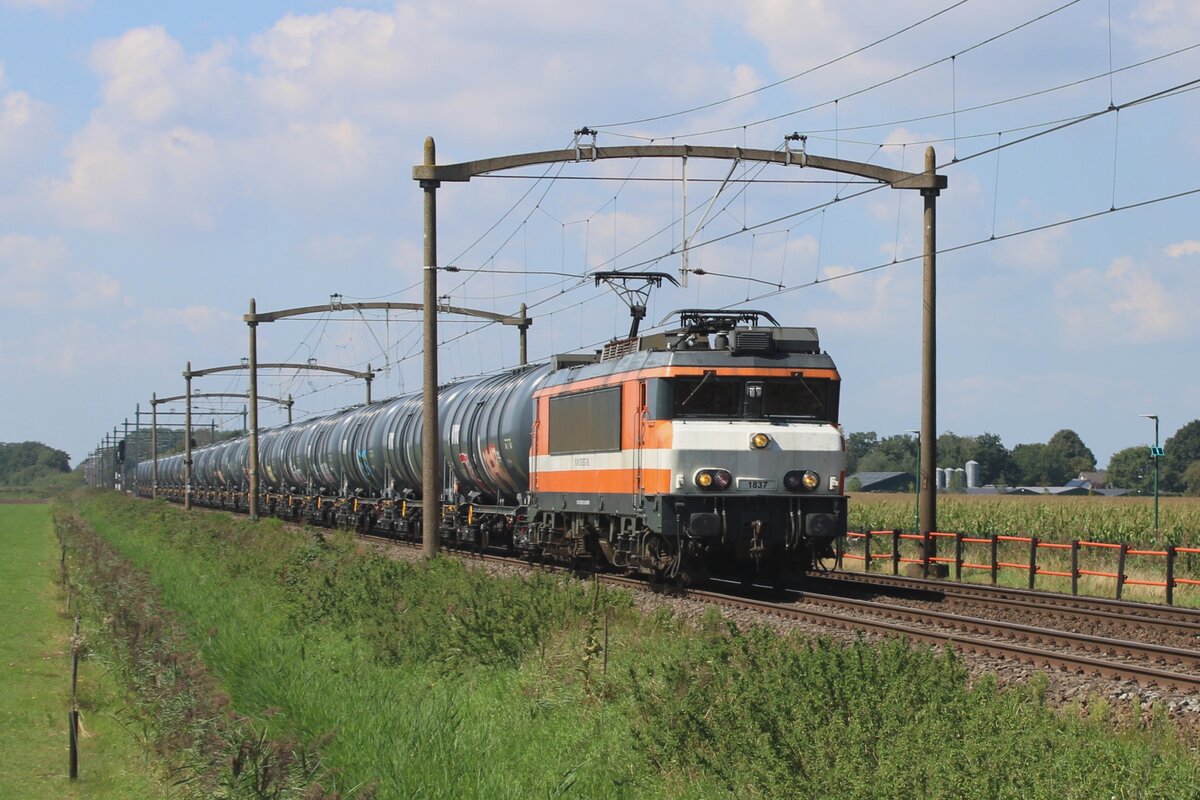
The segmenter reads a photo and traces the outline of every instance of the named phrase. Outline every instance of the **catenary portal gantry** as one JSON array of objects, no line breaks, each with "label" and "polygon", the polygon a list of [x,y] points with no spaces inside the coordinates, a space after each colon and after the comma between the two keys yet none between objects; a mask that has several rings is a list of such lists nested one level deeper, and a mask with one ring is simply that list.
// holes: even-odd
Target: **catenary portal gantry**
[{"label": "catenary portal gantry", "polygon": [[[465,182],[485,174],[534,165],[635,158],[679,158],[702,158],[740,162],[747,161],[791,167],[820,169],[872,179],[895,188],[919,190],[924,198],[924,275],[922,341],[922,446],[920,470],[920,531],[925,537],[927,550],[933,545],[927,534],[936,529],[936,486],[933,478],[936,438],[936,196],[949,185],[946,176],[936,173],[934,148],[927,147],[923,172],[912,173],[871,164],[808,154],[805,149],[806,137],[794,133],[786,137],[781,150],[677,144],[598,147],[595,131],[585,128],[576,131],[573,148],[508,155],[438,166],[433,137],[425,138],[423,163],[413,167],[413,178],[423,190],[423,315],[423,424],[425,441],[438,441],[437,390],[437,257],[436,192],[442,181]],[[435,448],[426,448],[423,466],[423,497],[440,497],[441,477]],[[424,553],[431,558],[438,550],[438,525],[424,525]],[[686,254],[687,238],[680,244],[680,252]]]}]

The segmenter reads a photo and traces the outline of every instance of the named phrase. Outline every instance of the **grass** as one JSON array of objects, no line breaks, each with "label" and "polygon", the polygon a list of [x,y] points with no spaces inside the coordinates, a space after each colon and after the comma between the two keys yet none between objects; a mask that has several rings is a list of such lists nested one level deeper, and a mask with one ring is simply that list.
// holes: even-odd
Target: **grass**
[{"label": "grass", "polygon": [[193,513],[105,494],[86,500],[85,514],[99,532],[151,578],[240,713],[252,716],[271,735],[290,735],[321,748],[324,787],[349,798],[728,797],[1195,797],[1200,790],[1200,763],[1160,715],[1144,729],[1119,725],[1097,700],[1084,715],[1047,708],[1036,685],[1005,693],[986,680],[968,689],[965,668],[956,657],[902,644],[841,646],[728,628],[714,611],[694,627],[664,610],[645,616],[633,610],[626,595],[541,576],[496,579],[444,558],[429,564],[400,563],[375,555],[342,534],[317,539],[267,520],[256,525],[220,514]]},{"label": "grass", "polygon": [[68,778],[68,729],[71,623],[65,612],[65,602],[56,580],[59,552],[52,530],[49,508],[43,505],[0,505],[0,618],[7,620],[0,646],[0,798],[96,798],[100,800],[165,796],[154,764],[144,756],[139,740],[124,726],[126,705],[114,679],[99,660],[83,660],[79,670],[78,691],[82,720],[79,761],[80,779],[73,784]]}]

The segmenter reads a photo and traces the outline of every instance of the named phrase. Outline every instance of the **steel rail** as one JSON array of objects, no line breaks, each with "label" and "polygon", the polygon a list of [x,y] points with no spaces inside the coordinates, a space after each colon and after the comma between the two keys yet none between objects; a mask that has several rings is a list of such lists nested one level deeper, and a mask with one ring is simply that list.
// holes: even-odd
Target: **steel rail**
[{"label": "steel rail", "polygon": [[1200,626],[1200,610],[1161,605],[1029,590],[1009,587],[942,581],[930,579],[840,571],[809,574],[824,580],[873,586],[880,586],[930,592],[953,598],[1000,598],[1025,601],[1049,608],[1071,608],[1087,612],[1096,611],[1143,619],[1175,622]]},{"label": "steel rail", "polygon": [[[801,603],[813,603],[828,607],[846,609],[903,621],[933,624],[982,634],[1007,636],[1023,640],[1044,642],[1061,646],[1103,651],[1128,657],[1174,662],[1200,669],[1200,651],[1154,644],[1122,640],[1054,629],[890,604],[857,599],[803,592],[798,598]],[[1200,686],[1200,675],[1195,680]]]},{"label": "steel rail", "polygon": [[1000,642],[931,629],[914,627],[882,621],[843,616],[832,610],[772,603],[714,593],[689,592],[688,596],[731,607],[741,608],[788,618],[804,620],[841,629],[899,636],[912,640],[951,647],[957,650],[1001,658],[1015,658],[1032,664],[1092,674],[1116,680],[1133,680],[1144,686],[1169,687],[1191,692],[1200,691],[1200,676],[1182,674],[1135,663],[1117,663],[1069,652],[1048,651],[1009,642]]},{"label": "steel rail", "polygon": [[1121,628],[1140,628],[1200,638],[1200,622],[1174,620],[1152,617],[1131,616],[1116,612],[1081,608],[1064,605],[997,596],[985,597],[966,593],[960,594],[946,593],[943,598],[973,606],[1027,612],[1033,612],[1088,621],[1105,621]]}]

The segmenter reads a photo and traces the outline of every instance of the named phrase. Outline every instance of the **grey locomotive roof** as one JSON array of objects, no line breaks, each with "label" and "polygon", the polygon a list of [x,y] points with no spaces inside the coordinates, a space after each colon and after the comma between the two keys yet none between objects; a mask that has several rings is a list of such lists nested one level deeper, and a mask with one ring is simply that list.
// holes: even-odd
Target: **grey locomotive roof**
[{"label": "grey locomotive roof", "polygon": [[[646,339],[651,339],[651,347],[608,360],[592,361],[590,356],[556,357],[559,367],[548,376],[544,386],[554,386],[637,370],[671,366],[714,368],[732,366],[762,368],[835,369],[834,361],[828,354],[817,351],[808,352],[806,347],[816,345],[815,331],[810,328],[770,328],[780,348],[770,353],[749,354],[726,348],[715,349],[707,343],[687,349],[671,349],[657,347],[661,338],[664,345],[671,340],[660,334],[653,338],[643,336],[643,346]],[[807,342],[805,351],[785,349],[795,331]],[[591,363],[580,363],[575,359],[585,360]]]}]

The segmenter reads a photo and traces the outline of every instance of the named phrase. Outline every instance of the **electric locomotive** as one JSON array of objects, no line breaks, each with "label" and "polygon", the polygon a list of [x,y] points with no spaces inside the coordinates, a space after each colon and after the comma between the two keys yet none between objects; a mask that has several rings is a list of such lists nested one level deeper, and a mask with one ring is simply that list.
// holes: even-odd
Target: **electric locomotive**
[{"label": "electric locomotive", "polygon": [[820,350],[816,329],[755,325],[765,312],[680,311],[680,329],[610,344],[593,363],[559,363],[533,395],[534,413],[527,524],[516,544],[571,557],[589,556],[615,566],[686,580],[714,574],[768,575],[808,569],[816,559],[832,555],[833,542],[846,531],[845,464],[844,440],[837,422],[840,379],[832,359]]}]

